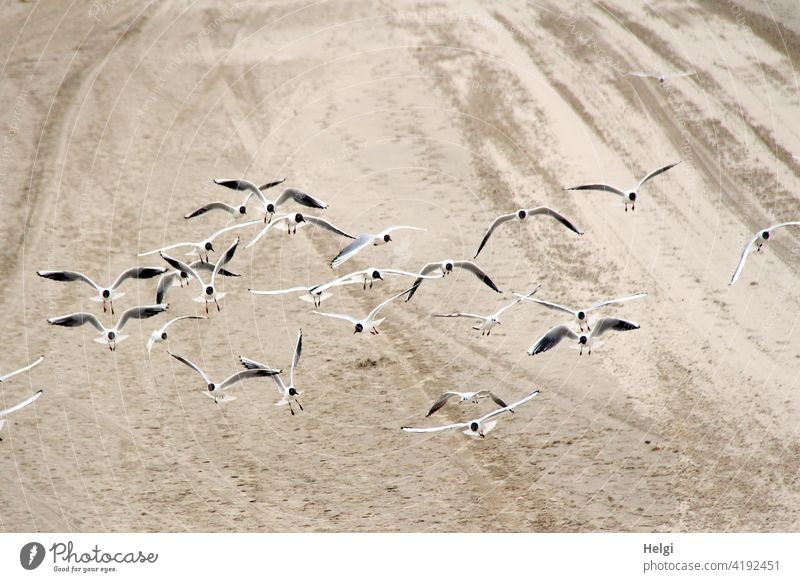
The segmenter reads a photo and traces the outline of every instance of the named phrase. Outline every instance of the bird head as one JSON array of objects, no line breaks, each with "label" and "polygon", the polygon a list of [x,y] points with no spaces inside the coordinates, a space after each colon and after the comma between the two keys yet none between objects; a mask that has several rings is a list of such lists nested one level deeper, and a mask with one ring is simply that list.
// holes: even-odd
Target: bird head
[{"label": "bird head", "polygon": [[354,334],[362,332],[364,328],[362,324],[361,323],[357,323],[355,326],[355,329]]}]

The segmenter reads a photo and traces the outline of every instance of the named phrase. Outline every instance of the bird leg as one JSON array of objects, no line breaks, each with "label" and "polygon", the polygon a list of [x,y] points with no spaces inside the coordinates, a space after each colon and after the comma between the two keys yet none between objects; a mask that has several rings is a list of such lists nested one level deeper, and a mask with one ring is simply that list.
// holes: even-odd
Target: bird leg
[{"label": "bird leg", "polygon": [[366,278],[363,283],[363,290],[367,289],[366,288]]},{"label": "bird leg", "polygon": [[629,211],[628,210],[628,207],[626,202],[625,204],[625,212]]},{"label": "bird leg", "polygon": [[206,301],[205,304],[205,310],[207,316],[209,312],[208,307],[208,301]]},{"label": "bird leg", "polygon": [[372,289],[374,281],[372,280],[370,280],[370,289]]},{"label": "bird leg", "polygon": [[[105,298],[103,301],[103,312],[105,313],[107,312],[107,308]],[[759,249],[760,251],[760,246]]]},{"label": "bird leg", "polygon": [[589,325],[588,320],[587,321],[587,330],[590,331],[591,331],[591,329]]},{"label": "bird leg", "polygon": [[292,415],[295,415],[295,413],[292,407],[291,401],[289,401],[289,405],[290,411]]},{"label": "bird leg", "polygon": [[300,400],[295,400],[295,401],[298,405],[300,407],[301,411],[304,411],[304,409],[302,405],[299,401]]},{"label": "bird leg", "polygon": [[113,306],[113,301],[109,301],[110,308],[112,316],[113,314],[114,316],[115,312]]},{"label": "bird leg", "polygon": [[583,345],[581,344],[579,355],[580,356],[582,356],[582,351]]},{"label": "bird leg", "polygon": [[221,309],[215,297],[214,301],[218,311],[219,313],[221,310]]}]

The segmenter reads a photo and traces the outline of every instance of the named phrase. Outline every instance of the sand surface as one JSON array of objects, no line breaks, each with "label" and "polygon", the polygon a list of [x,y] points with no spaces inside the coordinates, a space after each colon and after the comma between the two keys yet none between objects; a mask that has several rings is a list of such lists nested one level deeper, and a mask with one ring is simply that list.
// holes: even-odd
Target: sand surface
[{"label": "sand surface", "polygon": [[[797,531],[800,521],[798,232],[783,231],[765,252],[751,258],[738,284],[727,285],[745,241],[763,226],[797,218],[800,144],[798,82],[800,32],[796,2],[769,0],[755,12],[729,3],[600,3],[520,2],[136,2],[99,0],[58,5],[10,1],[0,5],[0,200],[2,204],[3,373],[45,354],[45,364],[0,386],[0,408],[44,387],[38,403],[10,417],[0,444],[0,531]],[[326,281],[341,240],[309,227],[290,238],[280,230],[236,256],[230,267],[243,277],[226,281],[221,313],[173,328],[169,347],[222,378],[237,370],[239,354],[288,369],[298,328],[306,335],[298,379],[306,412],[291,417],[268,378],[232,388],[238,400],[217,405],[203,395],[203,381],[157,346],[149,363],[144,342],[166,317],[131,323],[115,354],[93,342],[95,330],[50,328],[46,318],[80,310],[102,313],[85,286],[37,278],[37,269],[76,269],[102,281],[135,264],[160,266],[158,256],[138,259],[137,253],[182,240],[199,239],[231,222],[226,214],[181,218],[209,200],[240,201],[241,196],[212,184],[219,177],[245,177],[261,182],[280,177],[330,203],[323,215],[346,231],[371,232],[395,223],[424,227],[426,232],[398,232],[390,245],[369,248],[335,273],[375,266],[416,270],[429,261],[472,258],[486,228],[497,215],[545,203],[563,211],[586,232],[581,238],[544,219],[506,225],[495,233],[477,261],[505,292],[498,296],[466,272],[423,284],[412,302],[389,305],[380,336],[353,335],[348,324],[314,315],[296,296],[254,297],[246,289],[274,289]],[[567,319],[531,304],[514,307],[490,337],[480,337],[466,320],[432,319],[432,312],[492,312],[538,282],[541,298],[577,306],[645,290],[649,297],[608,311],[641,323],[641,330],[611,337],[588,358],[564,347],[532,358],[525,351],[546,329]],[[476,390],[489,387],[511,402],[539,387],[543,394],[501,421],[487,438],[473,441],[460,434],[404,434],[399,426],[459,422],[492,409],[490,402],[449,406],[429,420],[423,414],[444,389]],[[563,187],[595,180],[630,185],[650,170],[678,159],[682,164],[646,185],[634,213],[608,193],[562,191]],[[360,315],[409,283],[393,278],[366,291],[347,287],[323,304],[323,310]],[[169,317],[203,312],[195,285],[169,291]],[[116,309],[154,302],[154,281],[128,282]],[[629,69],[687,70],[699,75],[665,84],[624,76]]]}]

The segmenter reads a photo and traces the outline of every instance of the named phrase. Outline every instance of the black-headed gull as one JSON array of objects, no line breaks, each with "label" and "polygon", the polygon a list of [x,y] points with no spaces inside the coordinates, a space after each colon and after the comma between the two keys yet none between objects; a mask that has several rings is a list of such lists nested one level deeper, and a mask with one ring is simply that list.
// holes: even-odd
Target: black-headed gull
[{"label": "black-headed gull", "polygon": [[[295,347],[290,373],[289,384],[285,384],[279,372],[271,376],[277,385],[281,398],[276,404],[276,406],[283,406],[288,405],[292,415],[296,414],[295,413],[291,402],[295,402],[302,412],[304,409],[297,397],[303,393],[303,391],[297,390],[295,385],[294,376],[295,370],[299,364],[299,360],[302,352],[302,331],[300,329]],[[246,369],[272,369],[270,367],[247,358],[240,356],[240,361]]]},{"label": "black-headed gull", "polygon": [[117,291],[123,282],[129,279],[149,279],[165,273],[166,269],[162,268],[148,267],[133,267],[122,272],[111,285],[105,287],[97,284],[89,277],[78,272],[70,271],[58,271],[54,270],[42,271],[37,271],[37,275],[41,277],[57,281],[64,281],[68,282],[77,281],[82,281],[88,284],[97,291],[97,295],[91,298],[94,301],[103,303],[103,311],[106,312],[106,303],[108,303],[112,314],[114,314],[113,301],[125,294]]},{"label": "black-headed gull", "polygon": [[213,245],[213,241],[220,236],[228,232],[238,229],[261,223],[261,220],[252,220],[239,224],[235,224],[219,230],[203,240],[195,242],[186,242],[178,243],[150,251],[138,254],[137,256],[144,256],[156,254],[161,254],[166,251],[180,248],[189,247],[189,251],[185,255],[191,255],[198,254],[205,262],[209,262],[208,253],[215,252]]},{"label": "black-headed gull", "polygon": [[[0,410],[0,431],[3,428],[6,421],[5,417],[29,405],[39,398],[42,394],[44,390],[39,390],[31,396],[25,400],[6,409]],[[0,440],[1,441],[4,439],[0,438]]]},{"label": "black-headed gull", "polygon": [[497,325],[502,324],[499,320],[500,316],[507,310],[520,302],[524,299],[530,297],[537,292],[541,285],[538,285],[535,289],[526,295],[514,294],[519,297],[514,301],[506,305],[496,312],[490,315],[485,316],[481,315],[460,312],[447,314],[434,314],[433,317],[448,318],[457,318],[462,317],[477,320],[477,324],[472,327],[472,330],[481,331],[481,336],[491,334],[491,330]]},{"label": "black-headed gull", "polygon": [[465,422],[430,428],[419,428],[404,426],[400,429],[406,432],[421,433],[430,433],[456,429],[457,430],[462,430],[463,434],[472,437],[478,437],[482,438],[496,427],[497,420],[491,420],[506,412],[512,411],[533,398],[541,392],[537,390],[520,400],[512,404],[493,411],[481,417]]},{"label": "black-headed gull", "polygon": [[293,213],[284,215],[273,220],[263,228],[245,248],[250,248],[255,244],[273,227],[282,222],[287,222],[287,234],[296,234],[297,228],[306,225],[311,225],[316,226],[335,234],[351,239],[356,238],[351,235],[343,231],[328,221],[319,217],[305,215],[301,213]]},{"label": "black-headed gull", "polygon": [[166,341],[168,337],[167,329],[173,324],[181,320],[190,319],[208,319],[208,317],[191,315],[177,317],[169,321],[163,326],[152,333],[147,343],[147,351],[149,355],[154,344],[160,342]]},{"label": "black-headed gull", "polygon": [[420,271],[417,279],[409,291],[406,301],[410,301],[413,296],[424,279],[431,277],[424,277],[438,271],[442,278],[450,274],[456,268],[464,269],[472,273],[483,283],[498,293],[503,293],[479,266],[470,261],[463,261],[444,260],[444,261],[428,263]]},{"label": "black-headed gull", "polygon": [[429,417],[446,405],[449,400],[453,398],[458,398],[458,403],[469,402],[478,403],[480,399],[490,398],[496,404],[503,409],[509,407],[503,400],[488,389],[484,389],[474,392],[468,392],[446,391],[435,401],[426,416]]},{"label": "black-headed gull", "polygon": [[211,211],[216,210],[228,212],[235,220],[247,214],[247,204],[249,200],[253,195],[251,188],[256,189],[260,192],[278,185],[284,182],[286,178],[258,186],[250,182],[239,180],[214,180],[215,183],[237,190],[246,190],[250,192],[240,205],[234,206],[222,201],[211,202],[184,216],[185,219],[189,219],[206,214]]},{"label": "black-headed gull", "polygon": [[375,234],[363,233],[351,238],[355,238],[355,240],[342,249],[339,253],[331,262],[331,267],[336,268],[347,261],[369,245],[377,246],[387,244],[393,240],[390,236],[392,232],[403,229],[410,230],[425,231],[425,229],[411,226],[393,226],[385,229],[379,233]]},{"label": "black-headed gull", "polygon": [[319,291],[317,290],[320,285],[306,286],[298,286],[290,288],[277,290],[261,290],[247,289],[254,295],[270,296],[287,294],[292,293],[300,293],[299,298],[304,301],[313,302],[314,306],[318,307],[322,301],[333,295],[326,290],[335,287],[360,283],[358,280],[346,280],[340,282],[335,285],[328,285],[325,290]]},{"label": "black-headed gull", "polygon": [[38,365],[45,359],[43,355],[38,358],[38,359],[24,367],[0,376],[0,383],[4,382],[17,375],[33,368]]},{"label": "black-headed gull", "polygon": [[[157,286],[156,299],[157,304],[165,302],[167,291],[174,286],[179,286],[182,288],[184,284],[189,285],[191,278],[189,273],[175,269],[162,275]],[[212,262],[206,262],[199,259],[187,265],[197,271],[205,271],[211,273],[215,270],[216,264]],[[218,273],[219,276],[232,277],[240,277],[240,274],[221,268]]]},{"label": "black-headed gull", "polygon": [[242,206],[246,205],[251,197],[255,197],[261,204],[265,213],[264,221],[267,222],[278,210],[282,205],[291,200],[301,205],[312,208],[321,209],[328,208],[327,204],[307,193],[294,188],[286,188],[277,199],[273,200],[267,199],[263,191],[282,183],[285,179],[267,184],[263,186],[259,187],[254,183],[246,180],[238,179],[215,179],[214,183],[234,190],[250,192],[242,204]]},{"label": "black-headed gull", "polygon": [[344,320],[354,324],[354,334],[360,333],[369,328],[371,334],[379,334],[377,328],[386,318],[376,319],[380,310],[393,301],[406,294],[410,290],[406,290],[391,297],[377,306],[364,318],[360,319],[347,315],[336,314],[314,311],[313,313],[321,315]]},{"label": "black-headed gull", "polygon": [[531,297],[526,297],[516,294],[521,300],[524,299],[541,305],[550,309],[567,313],[573,316],[578,324],[581,332],[585,323],[588,331],[592,331],[588,319],[588,313],[609,305],[621,303],[646,297],[646,292],[633,295],[601,302],[595,304],[585,308],[574,309],[557,304]]},{"label": "black-headed gull", "polygon": [[596,339],[609,331],[626,331],[640,329],[639,325],[633,322],[611,317],[606,317],[598,320],[593,330],[587,334],[580,334],[576,333],[565,325],[556,326],[551,329],[535,343],[530,347],[527,353],[531,356],[547,351],[559,344],[565,338],[576,341],[580,348],[579,355],[582,355],[584,347],[588,348],[588,354],[591,355],[591,348]]},{"label": "black-headed gull", "polygon": [[774,225],[766,229],[759,231],[751,241],[747,244],[742,252],[739,262],[731,279],[728,285],[733,285],[741,275],[746,261],[749,254],[755,250],[755,252],[760,252],[762,248],[769,240],[773,231],[787,226],[800,225],[800,222],[794,221]]},{"label": "black-headed gull", "polygon": [[662,84],[671,78],[677,78],[691,76],[696,74],[696,71],[680,72],[668,74],[660,72],[652,72],[632,71],[627,74],[633,76],[647,78],[655,78]]},{"label": "black-headed gull", "polygon": [[635,210],[635,205],[638,195],[640,189],[647,181],[672,168],[681,162],[676,162],[652,171],[637,183],[634,187],[629,190],[622,190],[614,186],[606,184],[589,184],[566,188],[564,190],[590,190],[610,192],[623,198],[626,212],[628,208],[628,204],[632,203],[632,210]]},{"label": "black-headed gull", "polygon": [[520,222],[525,221],[527,217],[541,215],[551,217],[555,219],[567,228],[579,235],[584,234],[574,224],[561,214],[554,210],[545,206],[542,206],[530,209],[520,209],[513,213],[502,215],[495,219],[486,232],[474,257],[477,258],[496,228],[500,225],[515,219]]},{"label": "black-headed gull", "polygon": [[182,272],[187,272],[199,282],[201,289],[201,295],[194,299],[196,301],[205,303],[206,314],[208,314],[208,303],[213,301],[219,312],[221,309],[218,302],[227,294],[218,292],[215,284],[216,278],[223,266],[227,264],[233,257],[239,243],[239,238],[237,238],[219,259],[216,264],[207,284],[197,271],[185,263],[179,260],[161,253],[162,258],[175,269]]},{"label": "black-headed gull", "polygon": [[281,370],[276,370],[263,368],[244,370],[235,373],[220,383],[214,383],[206,373],[194,363],[186,358],[168,351],[169,355],[197,372],[205,380],[207,389],[204,394],[218,403],[219,401],[228,402],[235,400],[236,398],[225,393],[226,390],[237,383],[247,379],[270,376],[277,374]]},{"label": "black-headed gull", "polygon": [[107,345],[111,351],[115,351],[116,345],[129,337],[121,335],[121,331],[127,322],[132,319],[144,319],[154,316],[167,310],[168,304],[135,307],[124,311],[114,327],[106,328],[93,314],[81,312],[48,319],[48,324],[66,327],[78,327],[88,323],[101,333],[100,337],[94,339],[95,342]]},{"label": "black-headed gull", "polygon": [[[384,276],[389,275],[405,276],[407,277],[418,278],[420,274],[394,269],[382,269],[371,267],[363,270],[353,272],[316,287],[315,292],[321,293],[332,287],[348,283],[348,282],[361,283],[365,291],[368,283],[371,289],[376,280],[384,281]],[[422,278],[441,278],[437,275],[430,275]]]}]

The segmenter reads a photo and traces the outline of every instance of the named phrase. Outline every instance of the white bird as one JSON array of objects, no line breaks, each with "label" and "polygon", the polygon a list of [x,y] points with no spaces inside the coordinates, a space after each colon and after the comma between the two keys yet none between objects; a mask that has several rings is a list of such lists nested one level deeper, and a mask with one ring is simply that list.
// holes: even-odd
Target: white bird
[{"label": "white bird", "polygon": [[538,299],[529,297],[524,297],[518,294],[514,294],[519,297],[538,304],[550,309],[567,313],[573,316],[578,324],[581,332],[585,323],[588,331],[592,331],[588,319],[588,313],[609,305],[621,303],[646,297],[646,292],[633,295],[616,299],[600,302],[585,308],[575,309],[569,308],[561,305]]},{"label": "white bird", "polygon": [[[185,219],[190,219],[207,213],[214,210],[220,210],[229,213],[235,220],[247,214],[247,203],[254,193],[250,192],[241,204],[237,206],[233,206],[227,203],[220,201],[211,202],[184,216]],[[284,182],[285,178],[256,187],[254,183],[237,180],[215,180],[215,183],[238,190],[251,190],[247,187],[239,188],[234,185],[246,183],[255,188],[260,192],[278,185]]]},{"label": "white bird", "polygon": [[311,225],[316,226],[333,233],[351,239],[356,238],[351,235],[343,231],[328,221],[319,217],[304,215],[300,213],[290,213],[282,216],[273,220],[263,228],[253,240],[244,247],[249,248],[255,244],[273,227],[279,223],[285,221],[287,225],[287,234],[296,234],[297,228],[307,225]]},{"label": "white bird", "polygon": [[677,78],[691,76],[696,74],[696,71],[681,72],[669,74],[665,74],[660,72],[650,72],[632,71],[627,74],[631,76],[650,78],[656,78],[662,85],[668,79],[673,78]]},{"label": "white bird", "polygon": [[138,254],[137,256],[145,256],[155,254],[161,254],[166,251],[186,247],[190,247],[190,251],[185,254],[190,255],[200,254],[202,260],[204,254],[205,256],[204,261],[209,263],[208,252],[215,252],[212,242],[220,236],[230,231],[261,223],[261,220],[257,219],[229,226],[219,230],[203,240],[196,242],[183,242]]},{"label": "white bird", "polygon": [[[304,301],[313,302],[315,307],[319,307],[320,303],[333,295],[325,290],[321,291],[317,290],[320,285],[314,285],[312,286],[300,286],[278,290],[260,290],[248,289],[252,294],[257,295],[269,296],[293,293],[300,293],[299,298]],[[341,286],[361,283],[357,280],[345,280],[333,286]],[[326,289],[332,287],[330,284]]]},{"label": "white bird", "polygon": [[[39,398],[42,394],[44,390],[39,390],[31,396],[25,400],[4,410],[0,410],[0,431],[3,428],[6,421],[5,417],[12,413],[17,411],[29,405]],[[0,438],[0,442],[4,439]]]},{"label": "white bird", "polygon": [[[166,298],[167,291],[174,286],[179,286],[182,288],[184,284],[189,285],[191,278],[190,274],[176,269],[170,272],[163,274],[159,280],[156,295],[156,303],[164,303]],[[197,260],[187,265],[197,271],[201,271],[213,272],[216,266],[215,263]],[[240,274],[221,268],[218,273],[219,276],[232,277],[240,277]]]},{"label": "white bird", "polygon": [[116,292],[123,282],[129,279],[148,279],[162,274],[167,270],[163,268],[143,267],[134,267],[122,272],[111,285],[105,287],[97,284],[89,277],[78,272],[70,271],[37,271],[37,275],[41,277],[57,281],[64,281],[68,282],[77,281],[82,281],[88,284],[97,291],[97,295],[91,298],[94,301],[103,303],[103,311],[107,312],[106,303],[108,303],[112,314],[114,314],[113,301],[125,295],[125,293]]},{"label": "white bird", "polygon": [[182,272],[187,272],[199,282],[201,289],[201,295],[194,299],[197,302],[204,302],[205,306],[206,314],[208,314],[208,303],[213,301],[217,307],[218,312],[221,310],[218,301],[222,299],[227,294],[218,292],[215,284],[216,278],[223,266],[232,260],[239,243],[239,238],[237,238],[219,259],[214,268],[208,283],[206,283],[197,271],[178,259],[162,254],[161,255],[164,260],[174,268]]},{"label": "white bird", "polygon": [[39,364],[45,359],[43,355],[38,358],[38,359],[24,367],[1,376],[0,377],[0,383],[4,382],[13,377],[19,374],[29,370],[33,368]]},{"label": "white bird", "polygon": [[168,350],[169,355],[197,372],[203,378],[207,385],[207,390],[203,393],[210,398],[216,403],[220,401],[225,402],[235,401],[236,397],[225,394],[226,390],[237,383],[247,379],[270,376],[277,374],[281,370],[277,370],[262,368],[238,371],[220,383],[214,383],[208,375],[204,371],[191,361]]},{"label": "white bird", "polygon": [[541,391],[537,390],[519,401],[499,409],[493,411],[481,417],[465,422],[430,428],[417,428],[404,426],[400,429],[406,432],[425,433],[439,432],[453,429],[462,430],[463,434],[472,437],[483,437],[496,427],[497,420],[491,420],[505,412],[511,411],[538,395]]},{"label": "white bird", "polygon": [[[295,414],[292,404],[292,400],[298,405],[301,411],[305,410],[297,397],[304,392],[296,389],[294,378],[295,370],[299,364],[299,360],[302,352],[302,330],[300,330],[298,335],[290,372],[290,380],[288,385],[285,384],[279,372],[271,376],[276,382],[281,398],[276,404],[276,406],[284,406],[288,404],[291,414]],[[272,369],[267,366],[250,359],[240,356],[240,360],[246,369]]]},{"label": "white bird", "polygon": [[450,318],[455,318],[462,317],[477,320],[477,324],[471,328],[477,331],[481,331],[481,336],[491,334],[491,330],[497,325],[502,324],[499,320],[500,316],[508,309],[519,303],[524,299],[530,297],[537,292],[541,285],[538,285],[535,289],[526,295],[522,295],[516,294],[519,298],[502,308],[493,314],[486,316],[461,312],[448,314],[434,314],[433,317]]},{"label": "white bird", "polygon": [[429,417],[446,405],[451,398],[457,397],[459,404],[465,402],[472,402],[477,405],[480,399],[491,398],[493,402],[503,409],[509,407],[504,401],[488,389],[484,389],[476,392],[468,392],[446,391],[435,401],[426,416]]},{"label": "white bird", "polygon": [[660,168],[651,172],[638,182],[634,187],[629,190],[622,190],[614,186],[606,184],[590,184],[567,188],[564,190],[592,190],[609,192],[618,195],[624,199],[626,213],[629,201],[632,205],[632,210],[635,210],[635,205],[638,195],[640,189],[647,181],[672,168],[681,162],[676,162]]},{"label": "white bird", "polygon": [[147,343],[147,351],[149,355],[154,344],[160,342],[166,341],[168,338],[167,329],[175,322],[186,319],[208,319],[207,317],[201,316],[187,315],[189,316],[180,316],[169,321],[163,326],[152,333]]},{"label": "white bird", "polygon": [[[371,289],[376,280],[384,281],[384,275],[394,275],[418,278],[419,274],[395,269],[380,269],[371,267],[363,270],[353,272],[318,286],[314,288],[314,292],[321,293],[325,292],[328,288],[350,283],[361,283],[364,290],[366,290],[368,282]],[[422,278],[441,278],[437,275],[430,275]]]},{"label": "white bird", "polygon": [[409,290],[406,290],[388,299],[377,306],[363,319],[358,319],[351,316],[313,311],[313,313],[321,315],[348,321],[354,325],[354,334],[359,333],[366,329],[371,328],[370,333],[375,335],[380,332],[376,329],[386,318],[376,319],[376,318],[381,309],[393,301],[406,294]]},{"label": "white bird", "polygon": [[265,213],[264,222],[270,220],[280,207],[290,200],[307,207],[321,209],[326,209],[328,205],[311,195],[295,188],[286,188],[277,199],[271,200],[267,199],[262,191],[282,183],[285,179],[259,187],[254,183],[246,180],[236,179],[215,179],[214,183],[234,190],[250,192],[242,205],[246,205],[250,198],[255,196],[262,206]]},{"label": "white bird", "polygon": [[459,261],[446,260],[439,262],[434,262],[426,264],[419,273],[417,279],[414,283],[409,291],[406,301],[410,301],[412,297],[425,278],[431,278],[426,276],[438,271],[441,276],[436,278],[442,278],[450,274],[454,268],[459,268],[464,269],[474,274],[483,283],[498,293],[503,293],[494,283],[484,271],[474,263],[470,261]]},{"label": "white bird", "polygon": [[588,348],[588,354],[591,355],[591,348],[596,339],[608,331],[626,331],[640,329],[639,325],[633,322],[611,317],[606,317],[598,320],[593,330],[588,334],[577,334],[565,325],[556,326],[551,329],[535,343],[530,347],[527,353],[531,356],[547,351],[554,347],[566,337],[577,342],[580,347],[579,355],[582,355],[584,346]]},{"label": "white bird", "polygon": [[554,210],[544,206],[540,206],[532,209],[520,209],[513,213],[502,215],[495,219],[486,232],[474,257],[476,259],[496,228],[500,225],[515,219],[521,222],[525,221],[527,217],[541,215],[552,217],[567,228],[579,235],[584,234],[574,224],[561,214]]},{"label": "white bird", "polygon": [[762,248],[769,240],[773,231],[787,226],[800,225],[800,222],[795,221],[774,225],[757,233],[753,239],[747,244],[742,252],[738,265],[728,285],[733,285],[740,276],[743,270],[747,257],[755,248],[755,252],[760,252]]},{"label": "white bird", "polygon": [[364,233],[357,236],[354,241],[350,243],[340,251],[338,255],[331,261],[331,267],[336,268],[350,259],[369,245],[378,246],[386,244],[393,240],[390,235],[394,231],[403,229],[410,230],[425,231],[426,229],[410,226],[393,226],[385,229],[379,233],[375,234]]},{"label": "white bird", "polygon": [[107,345],[111,351],[115,351],[116,345],[129,337],[121,335],[122,330],[127,322],[132,319],[145,319],[154,316],[167,310],[168,304],[144,306],[131,308],[123,312],[116,325],[107,329],[93,314],[81,312],[48,319],[48,324],[66,327],[77,327],[89,323],[101,333],[100,337],[94,339],[95,342]]}]

